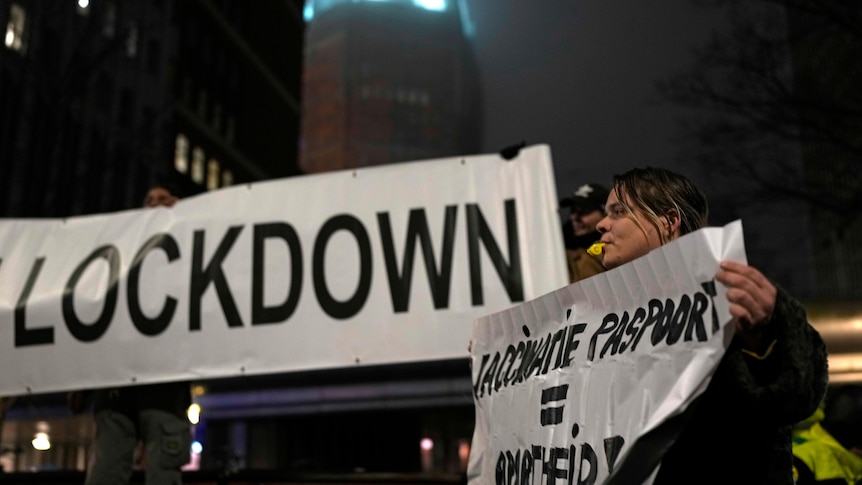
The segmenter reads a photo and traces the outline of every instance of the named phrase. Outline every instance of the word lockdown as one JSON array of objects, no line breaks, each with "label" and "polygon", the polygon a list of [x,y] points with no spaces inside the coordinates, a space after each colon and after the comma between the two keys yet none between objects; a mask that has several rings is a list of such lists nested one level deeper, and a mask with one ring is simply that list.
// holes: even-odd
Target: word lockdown
[{"label": "word lockdown", "polygon": [[[140,288],[145,285],[157,287],[161,281],[141,281],[141,264],[152,252],[163,252],[168,264],[179,264],[184,258],[176,238],[168,232],[151,235],[137,250],[126,273],[121,272],[123,255],[116,245],[108,244],[96,248],[77,265],[64,284],[62,298],[62,318],[69,333],[80,342],[95,342],[108,331],[118,305],[120,284],[125,283],[129,316],[135,328],[143,335],[154,336],[164,332],[176,318],[178,298],[167,294],[157,315],[148,317],[141,308]],[[315,236],[311,257],[311,272],[316,300],[325,313],[335,319],[347,319],[359,313],[372,293],[372,247],[369,232],[360,219],[348,214],[338,214],[326,220]],[[296,230],[290,223],[279,221],[252,224],[251,277],[250,287],[251,325],[279,324],[288,320],[297,308],[303,288],[303,248]],[[392,308],[395,313],[408,312],[416,247],[420,245],[435,309],[448,309],[452,276],[453,251],[457,225],[458,205],[446,206],[439,263],[435,255],[425,209],[410,209],[402,262],[399,268],[389,212],[378,212],[376,217]],[[463,234],[467,242],[472,305],[478,306],[484,303],[480,247],[484,247],[512,303],[524,300],[518,221],[515,200],[507,198],[504,202],[506,218],[505,234],[509,254],[507,260],[477,204],[465,204],[466,221]],[[188,329],[193,332],[201,329],[201,302],[205,292],[213,286],[228,326],[232,328],[244,326],[227,274],[222,266],[246,225],[228,227],[208,261],[204,261],[206,230],[195,230],[192,237],[188,291]],[[340,231],[348,232],[359,249],[360,275],[358,285],[348,299],[340,301],[330,293],[324,274],[326,247],[332,236]],[[15,327],[14,347],[54,344],[54,328],[50,326],[27,327],[28,303],[46,259],[41,257],[33,260],[27,279],[21,287],[14,313]],[[265,246],[266,240],[281,240],[287,246],[290,256],[289,289],[282,303],[270,306],[264,304],[264,269],[267,265]],[[84,273],[95,264],[107,264],[108,272],[107,290],[101,299],[101,311],[94,321],[84,323],[74,309],[75,294]]]}]

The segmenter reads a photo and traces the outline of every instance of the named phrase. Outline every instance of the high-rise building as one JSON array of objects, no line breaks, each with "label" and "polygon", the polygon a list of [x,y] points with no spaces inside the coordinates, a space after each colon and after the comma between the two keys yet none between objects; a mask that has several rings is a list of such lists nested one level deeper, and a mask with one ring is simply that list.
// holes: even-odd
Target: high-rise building
[{"label": "high-rise building", "polygon": [[0,0],[0,26],[5,27],[0,59],[0,179],[5,187],[0,193],[0,217],[63,217],[139,207],[147,187],[156,182],[171,181],[185,196],[234,184],[297,174],[300,84],[304,25],[301,0],[259,0],[252,3],[235,0],[60,0],[56,1]]},{"label": "high-rise building", "polygon": [[471,24],[464,0],[308,0],[304,13],[308,20],[303,81],[303,115],[301,133],[300,166],[307,173],[404,161],[472,154],[478,152],[480,135],[478,73],[470,44]]}]

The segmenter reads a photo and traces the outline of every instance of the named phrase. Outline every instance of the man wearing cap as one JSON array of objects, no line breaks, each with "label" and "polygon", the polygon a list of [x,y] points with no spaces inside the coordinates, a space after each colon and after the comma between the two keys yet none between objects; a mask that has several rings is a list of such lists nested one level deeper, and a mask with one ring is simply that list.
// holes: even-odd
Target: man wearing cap
[{"label": "man wearing cap", "polygon": [[609,192],[604,186],[594,183],[588,183],[578,187],[570,197],[563,198],[560,202],[560,206],[569,209],[569,221],[563,225],[569,273],[569,282],[573,283],[604,271],[601,261],[601,255],[595,256],[588,254],[586,249],[599,240],[601,236],[596,229],[596,225],[605,217],[604,208]]}]

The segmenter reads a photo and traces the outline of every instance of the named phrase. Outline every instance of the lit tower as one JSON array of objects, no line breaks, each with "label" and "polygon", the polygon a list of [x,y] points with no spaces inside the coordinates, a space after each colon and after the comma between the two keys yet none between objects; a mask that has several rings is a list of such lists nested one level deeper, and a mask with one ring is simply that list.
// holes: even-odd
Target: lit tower
[{"label": "lit tower", "polygon": [[479,148],[479,95],[477,70],[469,41],[472,28],[464,0],[307,0],[304,12],[307,21],[300,145],[300,169],[308,173],[403,161],[473,154]]}]

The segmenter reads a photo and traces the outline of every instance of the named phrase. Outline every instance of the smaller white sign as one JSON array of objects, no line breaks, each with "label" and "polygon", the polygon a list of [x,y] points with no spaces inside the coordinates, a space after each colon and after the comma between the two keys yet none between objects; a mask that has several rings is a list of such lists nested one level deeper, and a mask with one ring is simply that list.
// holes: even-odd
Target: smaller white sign
[{"label": "smaller white sign", "polygon": [[563,288],[510,309],[474,321],[471,355],[476,422],[468,472],[471,484],[571,483],[588,484],[602,483],[627,463],[628,452],[639,438],[681,412],[705,389],[733,334],[725,288],[714,279],[721,261],[746,262],[741,220],[719,228],[704,228],[663,246],[630,263]]}]

